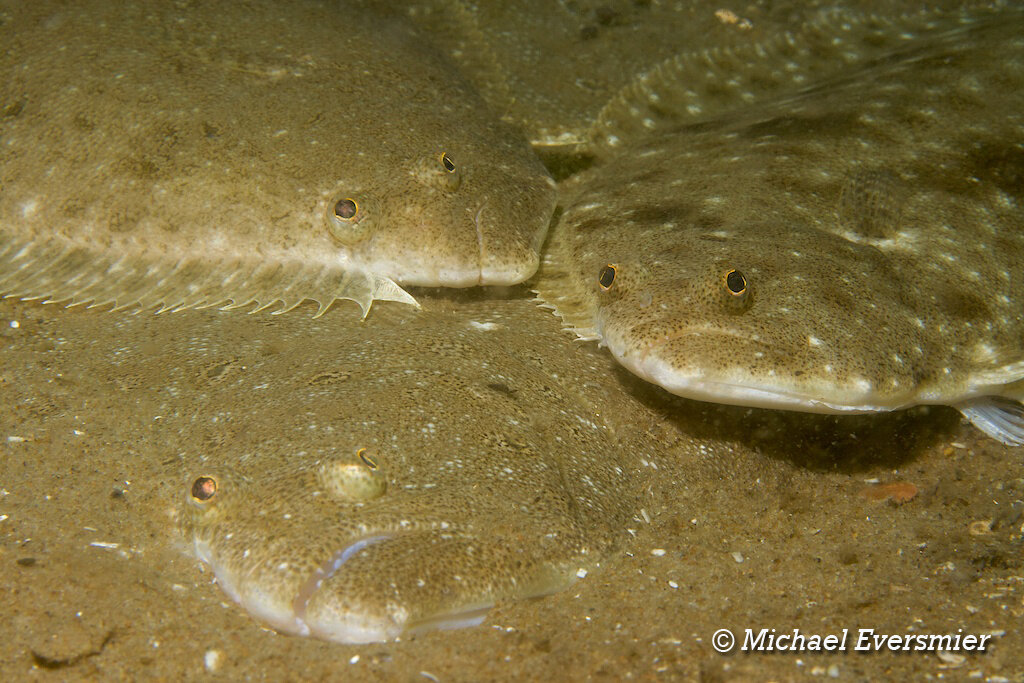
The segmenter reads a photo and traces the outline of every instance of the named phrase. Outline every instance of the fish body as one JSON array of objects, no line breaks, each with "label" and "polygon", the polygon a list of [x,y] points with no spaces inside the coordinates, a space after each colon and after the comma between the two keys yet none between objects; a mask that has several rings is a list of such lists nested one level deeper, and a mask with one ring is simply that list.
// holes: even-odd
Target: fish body
[{"label": "fish body", "polygon": [[939,29],[960,14],[959,3],[938,0],[928,11],[915,11],[906,3],[891,3],[877,14],[852,7],[833,7],[815,2],[781,6],[750,6],[741,15],[694,0],[666,3],[637,3],[630,0],[560,3],[514,0],[498,3],[474,3],[463,0],[436,0],[418,4],[411,16],[462,69],[493,108],[525,131],[534,147],[548,158],[574,154],[605,156],[643,136],[686,123],[711,119],[729,111],[803,87],[842,69],[877,57]]},{"label": "fish body", "polygon": [[223,304],[294,307],[307,298],[319,301],[321,314],[336,297],[356,300],[365,312],[375,298],[415,303],[401,285],[467,286],[516,283],[533,274],[555,199],[551,180],[517,130],[497,121],[459,72],[400,18],[324,2],[183,4],[143,0],[121,8],[98,1],[0,4],[0,251],[0,293],[59,301],[171,309]]},{"label": "fish body", "polygon": [[1024,443],[1024,424],[1018,400],[1024,393],[1024,183],[1024,23],[1018,10],[970,22],[785,98],[638,142],[567,186],[568,199],[537,286],[541,297],[582,337],[599,339],[629,370],[682,396],[723,403],[830,413],[884,412],[919,404],[953,404],[986,432],[1015,446]]},{"label": "fish body", "polygon": [[[216,449],[182,443],[189,466],[181,486],[181,516],[185,536],[199,558],[211,566],[221,587],[255,617],[282,632],[341,642],[376,642],[427,628],[451,628],[479,623],[494,602],[546,594],[562,589],[615,548],[640,505],[644,481],[642,463],[657,447],[646,431],[629,427],[651,418],[638,400],[621,393],[608,358],[573,346],[528,300],[470,302],[455,311],[380,310],[379,323],[369,328],[348,319],[299,320],[254,331],[218,322],[223,319],[194,312],[169,347],[177,349],[168,383],[174,396],[195,396],[197,392],[173,388],[211,374],[217,382],[204,382],[198,395],[217,409],[218,423],[241,433]],[[141,318],[154,332],[132,328],[140,345],[169,333],[161,317]],[[174,408],[174,414],[190,415],[200,408],[188,403]],[[331,340],[311,354],[308,339]],[[166,425],[173,444],[177,426]]]},{"label": "fish body", "polygon": [[589,149],[599,156],[613,155],[616,149],[663,131],[718,118],[754,106],[766,104],[807,87],[890,57],[894,52],[939,35],[962,23],[975,23],[996,12],[985,8],[902,11],[895,5],[882,14],[845,7],[818,9],[806,20],[791,26],[784,23],[760,37],[747,35],[745,40],[732,40],[701,49],[687,49],[643,70],[604,104],[591,126]]}]

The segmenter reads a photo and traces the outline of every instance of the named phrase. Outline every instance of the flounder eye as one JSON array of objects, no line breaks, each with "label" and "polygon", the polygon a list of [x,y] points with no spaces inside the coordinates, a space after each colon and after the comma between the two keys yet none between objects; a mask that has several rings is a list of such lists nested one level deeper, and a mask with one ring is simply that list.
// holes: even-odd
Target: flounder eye
[{"label": "flounder eye", "polygon": [[462,178],[462,170],[447,152],[443,152],[436,157],[423,157],[414,164],[411,170],[412,177],[418,182],[425,186],[444,193],[455,192],[460,187]]},{"label": "flounder eye", "polygon": [[726,311],[737,314],[748,310],[752,303],[750,284],[746,277],[741,271],[734,269],[729,269],[721,273],[721,282],[714,287]]},{"label": "flounder eye", "polygon": [[201,503],[206,503],[214,497],[218,489],[217,481],[213,477],[205,476],[201,476],[194,481],[191,488],[191,495],[194,501]]},{"label": "flounder eye", "polygon": [[445,174],[437,180],[442,190],[453,192],[457,190],[461,183],[461,172],[447,152],[443,152],[439,158],[440,164]]},{"label": "flounder eye", "polygon": [[613,284],[616,276],[617,268],[614,264],[608,264],[601,269],[598,278],[598,283],[602,291],[609,291]]},{"label": "flounder eye", "polygon": [[338,201],[334,207],[334,216],[338,219],[344,221],[352,221],[356,220],[359,209],[357,202],[349,197]]},{"label": "flounder eye", "polygon": [[334,237],[344,244],[351,245],[366,239],[373,232],[374,218],[379,212],[374,202],[368,198],[364,198],[359,201],[351,197],[343,197],[335,202],[328,210],[328,229]]},{"label": "flounder eye", "polygon": [[731,269],[725,273],[723,278],[727,289],[731,295],[738,297],[744,297],[748,290],[748,285],[745,277],[739,270]]},{"label": "flounder eye", "polygon": [[340,502],[361,503],[378,498],[385,493],[387,486],[386,476],[377,458],[369,453],[366,448],[361,448],[356,451],[355,456],[340,456],[328,458],[320,464],[317,470],[317,477],[319,484],[328,495]]},{"label": "flounder eye", "polygon": [[357,451],[357,454],[361,461],[371,470],[377,470],[379,466],[375,458],[366,452],[367,448],[362,448]]},{"label": "flounder eye", "polygon": [[446,152],[441,154],[440,159],[441,164],[445,170],[449,173],[456,173],[456,166],[448,154]]}]

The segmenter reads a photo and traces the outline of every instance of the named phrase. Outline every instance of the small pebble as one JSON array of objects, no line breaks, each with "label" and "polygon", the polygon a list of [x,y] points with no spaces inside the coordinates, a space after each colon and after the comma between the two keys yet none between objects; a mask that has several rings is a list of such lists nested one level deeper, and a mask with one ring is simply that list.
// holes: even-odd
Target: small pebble
[{"label": "small pebble", "polygon": [[219,666],[222,654],[219,650],[211,649],[204,654],[204,665],[207,671],[212,672],[216,671]]},{"label": "small pebble", "polygon": [[586,569],[581,568],[576,571],[576,576],[581,579],[586,577],[588,573]]},{"label": "small pebble", "polygon": [[970,535],[977,536],[988,535],[992,533],[992,520],[978,520],[970,523],[968,529]]},{"label": "small pebble", "polygon": [[650,551],[651,555],[659,557],[663,556],[666,554],[666,550],[661,548],[655,548]]},{"label": "small pebble", "polygon": [[963,664],[966,660],[965,656],[941,650],[936,653],[939,659],[945,664],[951,667],[957,667]]},{"label": "small pebble", "polygon": [[736,563],[740,563],[744,562],[744,557],[742,553],[738,551],[731,552],[731,554]]}]

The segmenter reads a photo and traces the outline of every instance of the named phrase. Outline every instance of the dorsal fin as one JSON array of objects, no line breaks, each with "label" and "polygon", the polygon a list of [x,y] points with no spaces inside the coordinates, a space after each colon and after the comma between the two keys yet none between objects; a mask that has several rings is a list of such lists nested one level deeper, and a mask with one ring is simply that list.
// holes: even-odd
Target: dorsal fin
[{"label": "dorsal fin", "polygon": [[829,9],[798,29],[778,34],[761,42],[718,47],[671,57],[638,76],[607,103],[597,116],[589,135],[591,147],[598,155],[606,155],[635,140],[668,128],[707,120],[750,105],[797,91],[805,86],[854,66],[867,64],[909,44],[923,35],[938,33],[974,21],[980,14],[963,11],[955,13],[922,12],[893,17],[857,13],[842,9]]},{"label": "dorsal fin", "polygon": [[564,218],[558,217],[553,223],[546,242],[537,275],[533,280],[533,291],[537,296],[535,300],[543,308],[551,309],[562,321],[563,328],[576,334],[579,339],[590,341],[600,339],[596,327],[597,305],[591,294],[580,280],[573,267],[573,231]]},{"label": "dorsal fin", "polygon": [[40,244],[0,234],[0,296],[61,302],[68,306],[83,304],[94,306],[113,305],[115,309],[158,308],[158,312],[218,306],[225,309],[256,305],[252,313],[277,305],[275,314],[291,310],[309,298],[321,305],[314,317],[322,315],[335,299],[349,299],[358,303],[365,319],[374,300],[389,300],[419,306],[411,296],[390,279],[374,274],[297,262],[267,265],[252,261],[203,260],[195,259],[177,261],[129,256],[110,255],[80,246]]}]

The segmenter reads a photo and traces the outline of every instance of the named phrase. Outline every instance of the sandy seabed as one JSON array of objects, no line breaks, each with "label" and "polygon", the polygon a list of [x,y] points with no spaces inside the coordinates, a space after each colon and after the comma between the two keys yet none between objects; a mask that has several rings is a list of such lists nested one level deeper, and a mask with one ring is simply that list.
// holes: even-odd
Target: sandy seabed
[{"label": "sandy seabed", "polygon": [[[238,358],[245,359],[247,340],[306,322],[303,308],[281,317],[209,312],[132,316],[7,301],[0,304],[0,566],[0,589],[6,613],[0,668],[6,680],[191,679],[209,675],[254,680],[668,680],[925,679],[1024,680],[1024,556],[1022,552],[1024,493],[1020,453],[982,436],[949,409],[917,410],[890,416],[840,419],[710,406],[676,399],[620,371],[615,380],[650,407],[652,429],[664,444],[635,528],[625,531],[619,551],[568,590],[543,598],[496,606],[478,628],[424,634],[394,643],[348,646],[277,634],[262,627],[226,598],[179,534],[175,516],[185,483],[180,452],[228,445],[237,424],[213,428],[201,418],[189,429],[162,430],[157,401],[161,353],[192,320],[214,318],[238,339]],[[846,652],[717,653],[712,635],[727,627],[742,639],[746,629],[826,636],[851,631]],[[989,635],[986,652],[856,652],[853,648],[858,629],[897,635]],[[183,411],[202,415],[207,386],[242,364],[218,357],[202,360],[212,371],[196,376],[193,394],[176,397]],[[710,461],[674,448],[682,433],[737,443],[732,462]],[[119,358],[130,345],[153,353],[151,361],[127,365]],[[348,308],[337,305],[328,324],[353,325]],[[317,371],[317,344],[310,344],[304,372]],[[426,311],[459,305],[447,299],[427,300]],[[495,301],[495,307],[530,306],[520,301]],[[551,317],[550,334],[562,334]]]}]

